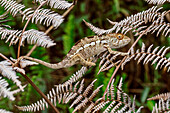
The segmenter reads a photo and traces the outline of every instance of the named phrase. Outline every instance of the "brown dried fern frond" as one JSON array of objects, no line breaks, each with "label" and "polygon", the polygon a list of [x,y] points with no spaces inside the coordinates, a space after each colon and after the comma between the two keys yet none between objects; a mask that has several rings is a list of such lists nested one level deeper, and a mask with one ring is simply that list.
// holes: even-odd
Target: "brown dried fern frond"
[{"label": "brown dried fern frond", "polygon": [[10,26],[6,25],[3,24],[7,22],[11,20],[4,20],[7,19],[8,15],[7,17],[7,13],[3,13],[5,14],[0,15],[0,27],[4,27],[11,28]]},{"label": "brown dried fern frond", "polygon": [[31,17],[32,23],[34,23],[35,21],[36,25],[38,21],[39,22],[42,24],[49,26],[49,25],[53,25],[55,29],[56,28],[64,21],[62,20],[64,20],[62,16],[57,13],[54,13],[56,12],[49,10],[51,9],[43,9],[43,8],[36,10],[32,10],[32,8],[23,9],[26,7],[24,5],[20,4],[15,1],[11,0],[0,0],[0,5],[5,8],[5,10],[9,11],[13,16],[17,16],[15,15],[19,13],[22,15],[23,15],[23,20],[26,20]]},{"label": "brown dried fern frond", "polygon": [[[72,6],[74,4],[72,3],[67,2],[69,1],[61,0],[47,0],[47,6],[48,4],[51,8],[62,9],[66,9]],[[40,4],[46,0],[33,0],[36,2],[40,2]]]},{"label": "brown dried fern frond", "polygon": [[[168,11],[164,11],[163,13],[159,12],[162,8],[163,7],[158,8],[157,6],[153,6],[153,7],[148,9],[148,10],[140,12],[136,14],[130,16],[123,20],[119,22],[113,22],[109,20],[108,20],[113,26],[113,27],[107,30],[101,29],[97,27],[96,27],[89,23],[84,20],[85,24],[94,32],[99,35],[106,33],[110,33],[114,31],[117,33],[121,31],[121,33],[125,34],[130,31],[134,32],[136,37],[137,36],[141,34],[141,33],[145,31],[148,27],[152,28],[154,27],[157,28],[158,33],[159,35],[160,31],[163,31],[164,29],[164,33],[166,30],[165,36],[167,36],[169,32],[169,23],[165,23],[164,20],[165,15],[163,14],[167,14]],[[163,27],[159,26],[159,28],[157,24],[161,25],[159,24],[163,24]],[[150,26],[150,25],[148,26],[147,23],[154,23]]]},{"label": "brown dried fern frond", "polygon": [[[169,72],[170,68],[170,58],[166,58],[165,56],[166,52],[170,49],[170,47],[165,48],[165,47],[164,45],[161,49],[159,46],[157,47],[153,50],[151,50],[153,46],[154,45],[150,45],[146,51],[145,48],[145,44],[143,43],[140,51],[140,49],[139,49],[135,51],[134,51],[133,47],[131,50],[129,54],[129,56],[127,56],[125,60],[121,65],[122,71],[123,69],[125,64],[133,59],[136,60],[138,59],[138,63],[140,63],[143,59],[143,64],[147,64],[148,62],[153,61],[151,65],[155,64],[156,63],[157,63],[156,66],[155,70],[156,69],[160,68],[160,69],[164,67],[168,70],[166,71]],[[117,60],[116,57],[120,55],[119,54],[113,55],[112,55],[108,53],[106,53],[105,56],[102,57],[99,65],[100,67],[100,69],[98,73],[108,70],[113,67],[118,65],[121,61],[122,60]],[[159,47],[160,49],[158,52]]]},{"label": "brown dried fern frond", "polygon": [[170,0],[144,0],[150,4],[155,4],[160,5],[165,3],[166,2],[170,2]]},{"label": "brown dried fern frond", "polygon": [[166,11],[165,11],[161,13],[161,16],[160,16],[152,22],[152,24],[147,27],[147,31],[145,30],[144,29],[139,32],[140,35],[142,32],[146,32],[144,33],[146,34],[150,32],[153,34],[153,33],[157,33],[156,37],[157,36],[162,32],[162,35],[167,36],[169,36],[170,30],[170,23],[168,23],[164,22],[164,18],[166,14],[167,15],[170,11],[170,10]]},{"label": "brown dried fern frond", "polygon": [[12,67],[12,64],[7,61],[1,61],[0,64],[0,72],[2,76],[12,80],[23,92],[24,90],[24,89],[22,85],[21,84],[20,80],[19,79],[18,80],[19,76],[17,76],[15,71]]},{"label": "brown dried fern frond", "polygon": [[20,4],[19,5],[16,1],[12,0],[0,0],[0,5],[5,8],[5,10],[9,11],[13,16],[16,16],[17,13],[22,13],[22,9],[26,8],[25,7],[24,5]]},{"label": "brown dried fern frond", "polygon": [[[69,102],[70,100],[74,100],[73,101],[70,107],[76,106],[73,112],[75,112],[83,107],[88,103],[93,103],[93,99],[100,90],[100,88],[104,85],[99,86],[96,90],[93,91],[92,90],[94,85],[95,80],[83,90],[84,86],[84,80],[82,80],[81,83],[79,81],[73,85],[73,84],[58,85],[57,84],[56,89],[52,89],[52,90],[48,95],[47,93],[47,98],[55,105],[56,105],[58,100],[59,104],[61,102],[65,104]],[[43,99],[33,104],[25,106],[17,106],[18,109],[24,111],[34,111],[44,110],[46,105],[47,108],[48,106],[47,102]],[[90,91],[92,91],[92,93],[93,94],[89,94]]]},{"label": "brown dried fern frond", "polygon": [[0,53],[0,57],[1,57],[7,60],[3,61],[1,61],[0,64],[0,72],[1,76],[11,80],[19,87],[21,91],[24,91],[24,87],[26,87],[21,85],[21,80],[20,82],[19,77],[16,72],[19,72],[25,74],[25,70],[21,68],[25,68],[27,66],[34,65],[38,64],[37,63],[26,60],[21,60],[21,62],[19,62],[20,67],[14,67],[12,66],[13,62],[17,61],[16,60],[12,58],[11,59],[10,61],[7,57]]},{"label": "brown dried fern frond", "polygon": [[170,98],[169,98],[166,100],[164,101],[162,98],[158,100],[160,101],[154,105],[156,106],[153,107],[152,113],[169,113],[170,111],[170,106],[169,101],[170,103]]},{"label": "brown dried fern frond", "polygon": [[170,98],[170,92],[165,93],[159,94],[153,97],[146,99],[149,100],[157,100],[161,99],[166,100],[169,98]]},{"label": "brown dried fern frond", "polygon": [[[69,80],[62,84],[57,85],[55,86],[59,89],[56,89],[58,94],[59,93],[60,93],[63,88],[65,89],[72,88],[72,85],[69,84],[74,84],[85,74],[88,69],[88,68],[83,66],[83,67],[74,74],[71,76]],[[56,105],[57,97],[60,103],[62,101],[59,99],[63,99],[59,97],[63,95],[62,94],[60,95],[56,95],[55,87],[54,89],[53,87],[51,91],[49,91],[49,93],[47,95],[48,97],[56,107]],[[40,100],[37,102],[37,105],[40,105],[38,106],[42,108],[37,108],[39,111],[39,109],[44,110],[46,105],[47,108],[48,106],[48,105],[44,99]],[[76,89],[75,87],[74,89]],[[80,93],[80,90],[79,91]],[[35,108],[36,110],[36,107]]]},{"label": "brown dried fern frond", "polygon": [[155,64],[157,62],[156,68],[155,69],[161,68],[160,69],[163,67],[167,68],[167,72],[169,72],[170,68],[170,58],[166,58],[165,56],[166,52],[170,49],[170,47],[165,48],[165,46],[161,47],[159,51],[158,52],[159,46],[157,47],[152,51],[151,50],[153,46],[154,45],[150,45],[146,51],[145,49],[145,45],[143,42],[142,45],[141,52],[138,48],[138,51],[137,49],[135,53],[134,48],[131,49],[130,54],[125,60],[122,64],[121,66],[123,70],[124,65],[132,59],[137,60],[138,58],[138,63],[140,63],[143,59],[143,64],[147,64],[148,62],[153,61],[151,65]]},{"label": "brown dried fern frond", "polygon": [[[57,45],[53,42],[54,41],[50,39],[49,36],[48,36],[43,32],[37,30],[31,29],[29,30],[24,32],[22,36],[23,37],[21,42],[22,46],[24,42],[27,38],[27,43],[30,44],[36,44],[38,46],[46,47],[48,48],[52,46]],[[0,31],[1,39],[7,39],[6,42],[6,43],[10,41],[9,47],[10,46],[13,44],[16,44],[19,40],[20,35],[21,37],[22,31],[14,30],[9,30],[5,28],[0,27]]]},{"label": "brown dried fern frond", "polygon": [[7,97],[11,100],[15,100],[14,96],[13,95],[7,88],[7,87],[9,84],[8,85],[7,80],[6,82],[4,78],[3,80],[1,76],[0,78],[0,96]]},{"label": "brown dried fern frond", "polygon": [[23,13],[24,16],[23,16],[22,20],[26,20],[32,16],[31,21],[33,23],[37,24],[39,21],[39,23],[47,26],[47,27],[51,25],[55,26],[53,27],[56,28],[62,23],[64,19],[63,16],[59,15],[59,14],[54,12],[54,11],[49,10],[51,9],[44,9],[42,8],[34,11],[34,10],[31,9],[33,8],[28,8],[24,10]]},{"label": "brown dried fern frond", "polygon": [[[99,64],[99,69],[98,74],[101,72],[108,70],[113,67],[118,65],[121,61],[122,60],[118,60],[115,58],[118,58],[116,57],[120,55],[118,54],[113,55],[111,54],[107,51],[103,54],[104,55],[100,57],[101,60]],[[113,61],[116,60],[115,62]]]},{"label": "brown dried fern frond", "polygon": [[88,68],[84,66],[83,67],[70,77],[69,80],[67,80],[64,84],[74,83],[78,81],[79,79],[83,77],[83,76],[88,70]]},{"label": "brown dried fern frond", "polygon": [[[79,70],[68,79],[70,80],[68,80],[63,84],[73,83],[77,82],[80,78],[82,78],[85,73],[87,72],[90,67],[85,66],[81,66],[83,67]],[[89,59],[90,61],[95,63],[98,59],[100,56],[99,54],[98,56],[94,57],[92,57]]]},{"label": "brown dried fern frond", "polygon": [[6,43],[10,40],[11,40],[9,46],[13,44],[16,44],[18,42],[19,38],[21,35],[22,31],[14,30],[10,30],[0,27],[0,29],[1,41],[3,39],[7,39],[6,42]]},{"label": "brown dried fern frond", "polygon": [[[114,79],[112,82],[110,87],[107,91],[105,98],[105,100],[101,99],[98,99],[93,105],[89,106],[87,113],[93,112],[94,113],[101,110],[102,108],[106,108],[102,110],[103,112],[104,113],[111,113],[109,112],[113,113],[115,112],[122,113],[127,112],[140,113],[140,112],[143,107],[142,105],[138,110],[136,110],[135,105],[135,95],[133,101],[132,100],[127,94],[122,91],[122,87],[123,83],[122,84],[123,79],[121,78],[118,85],[114,84]],[[117,87],[116,89],[114,85],[118,86]]]},{"label": "brown dried fern frond", "polygon": [[[6,88],[9,86],[8,82],[4,79],[3,80],[1,76],[0,78],[0,96],[3,96],[5,98],[6,97],[13,101],[15,100],[14,94],[19,93],[17,92],[21,92],[21,89],[18,89],[11,91],[10,92],[11,88]],[[26,85],[22,87],[24,88],[23,89],[27,86]]]},{"label": "brown dried fern frond", "polygon": [[3,109],[0,109],[0,113],[12,113],[14,112],[7,111]]},{"label": "brown dried fern frond", "polygon": [[[19,65],[22,69],[28,66],[37,65],[38,65],[38,63],[27,60],[23,59],[21,59],[19,63]],[[11,57],[10,59],[14,62],[18,61],[16,60],[18,59],[14,59]]]},{"label": "brown dried fern frond", "polygon": [[[74,107],[74,109],[73,113],[81,109],[85,108],[85,113],[93,112],[93,113],[98,111],[102,109],[103,107],[107,105],[108,107],[104,110],[102,110],[106,113],[112,110],[113,111],[124,112],[122,111],[135,112],[135,98],[132,103],[132,101],[129,96],[122,91],[121,92],[122,83],[122,79],[121,79],[115,96],[114,92],[115,88],[112,83],[110,88],[110,92],[107,93],[108,96],[107,97],[104,101],[103,98],[99,98],[97,101],[93,102],[95,100],[93,100],[99,92],[101,88],[103,85],[100,86],[94,90],[93,91],[93,87],[95,80],[89,85],[84,89],[84,81],[83,79],[80,83],[79,81],[73,85],[72,83],[67,82],[67,84],[61,84],[56,86],[56,89],[52,89],[49,94],[47,94],[48,99],[56,106],[57,102],[57,100],[60,104],[61,102],[65,104],[72,100],[71,103],[72,103],[70,107]],[[24,106],[17,106],[18,109],[22,111],[29,111],[29,112],[33,111],[35,112],[40,110],[44,110],[48,105],[44,99],[40,100],[35,103],[30,105]],[[140,111],[142,107],[140,107],[137,111],[137,113],[140,112]],[[93,93],[88,93],[91,92]]]}]

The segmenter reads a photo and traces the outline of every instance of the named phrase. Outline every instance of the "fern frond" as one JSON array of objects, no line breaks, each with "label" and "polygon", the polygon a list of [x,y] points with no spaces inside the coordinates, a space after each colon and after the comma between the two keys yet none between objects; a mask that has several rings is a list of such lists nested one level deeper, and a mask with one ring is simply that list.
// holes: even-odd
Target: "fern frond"
[{"label": "fern frond", "polygon": [[153,61],[151,65],[155,64],[157,61],[156,69],[161,68],[164,66],[166,69],[167,67],[167,72],[169,72],[170,68],[170,58],[166,58],[165,56],[166,52],[170,49],[170,47],[165,48],[165,47],[160,48],[160,49],[158,52],[159,46],[157,47],[152,51],[151,50],[153,45],[149,45],[151,46],[146,50],[148,51],[145,51],[145,45],[144,43],[142,44],[141,53],[140,50],[136,50],[138,51],[134,52],[134,49],[131,49],[131,55],[128,56],[122,64],[121,66],[123,70],[123,66],[132,59],[137,60],[138,58],[138,63],[140,63],[143,59],[143,64],[147,64],[148,62]]},{"label": "fern frond", "polygon": [[[17,90],[10,91],[10,88],[7,88],[9,84],[8,85],[7,80],[6,82],[4,78],[3,80],[1,76],[0,78],[0,96],[3,96],[5,98],[6,97],[13,101],[14,99],[15,101],[15,97],[13,95],[21,91],[21,89],[17,89]],[[23,89],[27,86],[26,85],[22,87],[24,88]]]},{"label": "fern frond", "polygon": [[7,22],[11,20],[5,20],[8,16],[7,17],[7,12],[1,15],[0,16],[0,27],[4,27],[11,28],[10,26],[2,24]]},{"label": "fern frond", "polygon": [[116,60],[117,56],[121,55],[119,54],[114,54],[116,55],[109,54],[106,50],[105,55],[104,53],[102,57],[100,57],[101,60],[99,64],[99,68],[100,68],[98,72],[98,74],[101,72],[108,70],[113,67],[117,65],[122,61],[120,60],[119,60],[115,62],[112,60]]},{"label": "fern frond", "polygon": [[[25,59],[21,59],[19,63],[20,67],[23,68],[28,67],[26,66],[38,65],[38,63],[30,61]],[[16,60],[18,59],[13,59],[11,56],[10,59],[14,62],[18,61]]]},{"label": "fern frond", "polygon": [[25,74],[25,70],[21,68],[17,67],[12,68],[17,72],[20,73]]},{"label": "fern frond", "polygon": [[95,33],[98,35],[101,35],[105,33],[107,34],[113,31],[115,29],[109,29],[107,30],[101,29],[97,27],[96,27],[90,23],[89,23],[84,20],[83,20],[88,27]]},{"label": "fern frond", "polygon": [[166,100],[169,98],[170,98],[170,92],[165,93],[159,94],[153,97],[146,99],[149,100],[157,100],[161,99]]},{"label": "fern frond", "polygon": [[6,83],[8,82],[1,78],[3,77],[0,77],[0,78],[0,96],[7,97],[11,100],[15,100],[14,95],[13,97],[13,93],[12,95],[9,90],[11,89],[7,89],[7,86],[10,84]]},{"label": "fern frond", "polygon": [[7,18],[8,12],[6,12],[0,15],[0,20],[2,20],[6,18]]},{"label": "fern frond", "polygon": [[25,6],[17,3],[16,1],[10,0],[0,0],[0,5],[5,8],[5,10],[9,11],[13,16],[16,16],[17,13],[22,13],[22,9],[26,7]]},{"label": "fern frond", "polygon": [[88,68],[84,66],[83,67],[70,77],[69,80],[67,80],[64,84],[74,83],[78,81],[79,79],[83,77],[83,76],[88,70]]},{"label": "fern frond", "polygon": [[[48,4],[51,8],[62,9],[66,9],[72,6],[74,4],[72,3],[67,2],[69,1],[61,0],[47,0],[47,6]],[[40,2],[40,4],[46,0],[33,0],[36,2]]]},{"label": "fern frond", "polygon": [[[28,8],[24,10],[23,10],[25,7],[26,6],[16,3],[16,1],[10,0],[0,0],[0,5],[6,9],[4,10],[10,11],[10,12],[13,16],[17,16],[16,15],[18,12],[23,15],[23,20],[26,19],[26,20],[31,16],[33,15],[32,20],[32,24],[35,20],[36,25],[38,22],[38,20],[41,24],[42,22],[45,26],[45,24],[48,26],[52,24],[56,29],[63,21],[64,20],[62,16],[57,13],[54,13],[56,12],[49,10],[51,9],[42,9],[44,8],[35,11],[33,10],[31,9],[33,8]],[[57,7],[60,7],[61,4],[57,4],[60,5]],[[62,9],[64,6],[63,4]],[[34,16],[33,14],[34,12]]]},{"label": "fern frond", "polygon": [[[114,31],[114,29],[117,34],[120,30],[121,32],[121,33],[125,34],[130,31],[134,32],[135,34],[136,32],[135,36],[137,36],[141,34],[141,32],[142,32],[148,28],[145,24],[149,23],[147,22],[151,22],[151,23],[155,21],[159,18],[160,19],[159,21],[163,24],[164,21],[163,18],[165,15],[163,15],[159,12],[162,8],[163,7],[157,8],[157,6],[153,6],[153,7],[148,9],[148,10],[140,12],[134,15],[132,15],[119,22],[113,22],[109,20],[109,21],[113,26],[113,27],[107,30],[101,29],[96,27],[89,23],[84,20],[85,24],[94,32],[99,35],[106,33],[106,34]],[[163,29],[161,26],[160,28],[162,31]],[[165,29],[167,30],[165,26],[164,24],[164,28]],[[159,31],[158,34],[160,33],[159,28],[158,30]],[[165,25],[169,27],[169,23],[168,25]],[[166,13],[165,11],[164,13]],[[155,25],[154,23],[153,25]]]},{"label": "fern frond", "polygon": [[[6,40],[6,43],[10,41],[10,43],[9,46],[11,46],[12,44],[16,44],[18,42],[19,38],[21,36],[22,31],[18,31],[18,30],[10,30],[0,27],[0,35],[1,35],[1,39],[8,39]],[[10,40],[11,40],[11,41]]]},{"label": "fern frond", "polygon": [[162,113],[169,113],[170,111],[170,106],[169,101],[170,103],[170,98],[168,98],[165,102],[163,99],[159,99],[159,102],[155,104],[155,106],[153,108],[152,113],[159,113],[157,112]]},{"label": "fern frond", "polygon": [[[32,29],[24,32],[22,38],[23,36],[21,43],[22,46],[24,44],[22,43],[26,40],[24,39],[27,39],[27,42],[30,44],[37,44],[37,46],[48,47],[46,48],[53,46],[57,44],[53,42],[54,41],[50,39],[49,36],[48,36],[43,32],[36,30]],[[13,44],[16,44],[19,40],[20,35],[21,37],[22,31],[14,30],[10,30],[3,28],[0,27],[0,31],[1,39],[7,39],[6,42],[6,43],[10,41],[9,47],[10,46]]]},{"label": "fern frond", "polygon": [[19,78],[16,74],[16,73],[13,68],[12,69],[11,63],[10,63],[6,61],[1,61],[0,64],[0,74],[1,72],[2,76],[7,77],[7,78],[12,80],[23,92],[24,90],[23,86],[22,86],[20,81],[17,79]]},{"label": "fern frond", "polygon": [[[22,41],[23,43],[26,38],[28,40],[26,41],[30,44],[37,44],[35,45],[40,46],[48,48],[57,44],[53,42],[54,41],[50,39],[49,36],[48,36],[43,32],[41,32],[37,30],[32,29],[27,31],[26,30],[23,34]],[[21,44],[22,46],[22,43]]]},{"label": "fern frond", "polygon": [[[93,85],[96,80],[95,80],[89,85],[88,86],[84,91],[85,91],[85,93],[82,91],[84,86],[84,80],[82,80],[80,84],[80,82],[78,82],[74,85],[72,84],[58,85],[56,86],[56,90],[54,89],[47,94],[47,98],[55,105],[56,105],[56,101],[58,100],[58,102],[68,103],[69,101],[74,99],[71,106],[70,107],[76,106],[73,112],[75,112],[83,107],[88,103],[92,103],[93,98],[97,96],[95,95],[101,90],[99,89],[103,86],[99,86],[96,90],[93,91],[92,90]],[[47,108],[48,106],[47,102],[43,99],[33,104],[25,106],[17,106],[18,109],[24,111],[37,111],[45,109],[45,105]],[[88,91],[92,91],[92,93],[90,95]],[[78,85],[80,85],[78,89],[77,90]],[[83,99],[85,100],[82,100]]]},{"label": "fern frond", "polygon": [[[93,101],[93,100],[99,92],[103,85],[99,86],[98,88],[93,91],[93,87],[95,80],[89,85],[84,89],[84,80],[83,80],[80,82],[75,83],[74,85],[67,82],[69,84],[61,84],[56,86],[56,89],[52,89],[47,96],[48,100],[49,99],[55,106],[56,104],[57,99],[59,103],[62,102],[65,104],[69,102],[71,100],[72,103],[70,107],[74,107],[74,109],[73,113],[83,108],[87,108],[85,109],[85,113],[94,112],[96,112],[100,110],[107,105],[109,106],[103,111],[106,113],[112,110],[113,111],[119,111],[117,112],[126,111],[128,112],[133,111],[131,112],[135,111],[135,100],[134,98],[133,103],[128,95],[121,91],[122,89],[122,80],[121,78],[119,85],[118,84],[119,89],[117,89],[117,95],[119,95],[119,99],[118,100],[115,98],[109,98],[112,97],[116,97],[113,92],[114,88],[112,83],[112,85],[110,88],[110,92],[108,97],[104,100],[102,99],[104,98],[100,98],[94,102]],[[35,103],[30,105],[24,106],[17,106],[18,109],[24,111],[33,111],[35,112],[40,110],[44,110],[48,106],[47,102],[43,99],[39,101],[38,101]],[[142,107],[140,107],[137,112],[141,112],[140,111]]]},{"label": "fern frond", "polygon": [[40,4],[46,0],[34,0],[34,2],[39,2]]},{"label": "fern frond", "polygon": [[47,5],[48,3],[50,7],[53,8],[62,9],[66,9],[72,6],[74,4],[72,3],[67,2],[69,1],[61,0],[48,0],[47,3]]},{"label": "fern frond", "polygon": [[144,0],[150,4],[155,4],[160,5],[165,3],[166,2],[170,2],[170,0]]},{"label": "fern frond", "polygon": [[[60,94],[63,90],[64,92],[64,89],[66,89],[66,93],[67,92],[73,88],[72,84],[76,83],[74,88],[72,93],[69,94],[68,92],[69,95],[67,95],[67,99],[65,99],[64,98],[63,103],[68,103],[69,100],[75,96],[77,95],[73,93],[74,92],[76,92],[78,83],[77,81],[85,74],[85,71],[86,73],[88,69],[86,69],[88,68],[83,66],[81,69],[71,76],[69,80],[62,84],[58,85],[56,85],[56,91],[55,88],[52,88],[52,90],[48,92],[50,93],[46,95],[48,96],[48,97],[51,101],[56,107],[56,102],[58,98],[59,103],[61,102],[62,98],[62,94]],[[45,109],[45,105],[48,109],[48,105],[44,99],[43,99],[39,101],[38,100],[37,105],[40,107],[37,107],[37,110],[41,110],[39,109],[43,110]],[[81,93],[83,89],[83,80],[81,83],[81,88],[79,88],[78,92]],[[62,88],[62,91],[61,90]]]},{"label": "fern frond", "polygon": [[[170,23],[155,21],[150,25],[150,29],[148,29],[148,32],[151,32],[152,34],[156,32],[157,30],[157,35],[155,36],[158,36],[162,30],[162,35],[167,36],[169,36],[170,30]],[[145,31],[140,31],[143,32]]]},{"label": "fern frond", "polygon": [[[26,19],[26,20],[31,16],[33,15],[33,17],[31,19],[33,24],[35,21],[36,25],[39,21],[39,23],[47,26],[47,27],[51,25],[52,25],[56,28],[62,23],[64,19],[63,16],[59,15],[59,14],[54,12],[54,11],[49,10],[51,9],[45,9],[41,8],[41,9],[35,11],[30,8],[26,9],[22,12],[24,13],[23,20]],[[34,12],[34,15],[33,14]]]},{"label": "fern frond", "polygon": [[12,113],[12,112],[4,110],[5,109],[0,109],[0,113]]},{"label": "fern frond", "polygon": [[[101,99],[96,101],[90,109],[88,107],[88,112],[96,112],[102,109],[103,108],[105,108],[103,112],[104,113],[111,113],[109,112],[113,113],[117,112],[119,113],[128,112],[132,112],[136,113],[135,112],[139,113],[140,111],[143,107],[142,105],[136,112],[135,109],[135,96],[132,102],[131,98],[128,95],[122,91],[122,78],[121,78],[118,85],[117,89],[115,89],[114,84],[115,86],[114,81],[116,80],[113,80],[111,85],[109,89],[107,91],[107,98],[106,96],[105,100]],[[115,90],[116,92],[116,93],[114,92]]]}]

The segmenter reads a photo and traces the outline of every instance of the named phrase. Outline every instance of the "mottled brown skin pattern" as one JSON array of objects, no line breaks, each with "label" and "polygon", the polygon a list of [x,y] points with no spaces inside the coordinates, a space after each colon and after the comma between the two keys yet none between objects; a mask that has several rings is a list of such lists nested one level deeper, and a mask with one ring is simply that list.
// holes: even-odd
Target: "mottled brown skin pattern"
[{"label": "mottled brown skin pattern", "polygon": [[122,47],[126,45],[130,42],[130,38],[122,34],[112,33],[111,34],[103,35],[98,36],[86,37],[80,40],[73,46],[64,59],[60,62],[56,64],[53,64],[47,63],[43,61],[29,57],[21,57],[23,58],[31,60],[46,66],[50,68],[56,69],[68,67],[72,66],[76,64],[80,64],[88,66],[93,66],[96,64],[87,60],[90,60],[88,59],[103,52],[107,50],[112,54],[116,54],[118,53],[123,56],[128,54],[116,51],[112,51],[113,48],[118,48]]}]

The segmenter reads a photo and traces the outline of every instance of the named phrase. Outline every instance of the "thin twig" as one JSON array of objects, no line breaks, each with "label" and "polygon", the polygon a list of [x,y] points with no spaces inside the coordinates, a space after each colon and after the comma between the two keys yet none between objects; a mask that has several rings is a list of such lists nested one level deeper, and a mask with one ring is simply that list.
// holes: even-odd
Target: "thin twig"
[{"label": "thin twig", "polygon": [[[54,110],[55,112],[59,113],[58,109],[53,105],[45,95],[45,94],[41,92],[41,91],[31,80],[28,76],[22,73],[21,72],[22,75],[33,87],[46,101]],[[72,6],[63,14],[63,18],[64,17],[72,10],[75,5],[76,2],[74,2]],[[34,45],[32,49],[28,52],[26,56],[30,56],[33,51],[34,51],[37,46],[38,45]],[[33,15],[35,15],[33,14],[28,20],[22,32],[22,33],[23,34],[27,26]],[[20,45],[22,37],[22,36],[21,34],[21,36],[18,48],[18,59],[20,55]],[[55,27],[52,26],[50,27],[49,27],[45,33],[46,34],[47,34]],[[37,10],[40,8],[40,6],[36,9]],[[41,5],[42,7],[42,4],[44,4],[43,2]],[[35,13],[37,11],[34,12]]]},{"label": "thin twig", "polygon": [[[22,73],[21,74],[33,87],[46,101],[52,108],[56,113],[59,113],[58,109],[55,107],[45,95],[45,94],[41,92],[41,91],[32,81],[28,76]],[[48,1],[45,1],[41,4],[40,5],[35,11],[29,18],[26,23],[23,29],[22,33],[20,37],[18,48],[18,53],[17,58],[21,57],[20,56],[20,47],[22,39],[22,36],[26,29],[26,28],[28,25],[31,19],[38,9],[39,9]]]},{"label": "thin twig", "polygon": [[4,59],[11,63],[13,66],[14,63],[1,53],[0,52],[0,56]]},{"label": "thin twig", "polygon": [[53,109],[56,113],[60,113],[58,110],[51,102],[46,96],[42,91],[41,93],[41,91],[32,81],[26,74],[20,73],[32,86],[45,100]]},{"label": "thin twig", "polygon": [[[77,0],[75,0],[73,3],[73,4],[70,8],[65,11],[65,14],[64,12],[62,16],[65,17],[67,16],[69,12],[73,9],[77,2]],[[30,56],[35,49],[36,49],[37,45],[35,44],[31,49],[26,55],[26,56]],[[53,25],[51,26],[46,30],[45,34],[47,34],[55,27]],[[58,25],[58,27],[59,27],[59,26]],[[56,29],[57,29],[57,28],[56,27]]]},{"label": "thin twig", "polygon": [[[103,99],[104,99],[106,92],[107,94],[107,89],[108,89],[114,77],[119,69],[121,65],[125,60],[127,57],[128,56],[125,56],[118,66],[116,68],[114,71],[115,72],[111,75],[113,76],[111,77],[109,82],[103,95]],[[150,29],[150,25],[145,31],[140,34],[142,35],[139,35],[139,36],[135,42],[133,44],[128,51],[128,54],[133,47],[134,47],[142,36],[147,33],[147,30]]]},{"label": "thin twig", "polygon": [[22,47],[20,47],[22,39],[23,34],[25,31],[31,19],[37,11],[38,10],[48,1],[44,1],[44,3],[43,1],[41,5],[40,3],[40,5],[35,11],[28,19],[22,31],[22,33],[19,40],[18,51],[17,58],[21,57],[20,56],[20,48]]}]

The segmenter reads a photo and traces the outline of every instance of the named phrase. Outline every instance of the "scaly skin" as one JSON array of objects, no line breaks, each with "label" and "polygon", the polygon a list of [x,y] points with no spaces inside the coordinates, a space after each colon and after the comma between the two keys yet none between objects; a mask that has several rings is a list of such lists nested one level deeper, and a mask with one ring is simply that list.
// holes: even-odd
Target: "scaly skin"
[{"label": "scaly skin", "polygon": [[94,55],[98,55],[103,52],[107,50],[112,54],[118,54],[118,53],[123,56],[129,54],[125,53],[111,50],[115,48],[120,48],[126,45],[130,42],[131,39],[123,34],[112,33],[106,35],[96,36],[86,37],[80,40],[73,46],[64,59],[60,62],[56,64],[52,64],[42,61],[38,59],[36,59],[29,57],[24,56],[19,58],[19,60],[23,58],[26,59],[31,60],[46,66],[50,68],[55,69],[64,68],[72,66],[76,64],[80,64],[88,66],[93,66],[96,64],[87,60],[91,59],[89,58],[96,56]]}]

